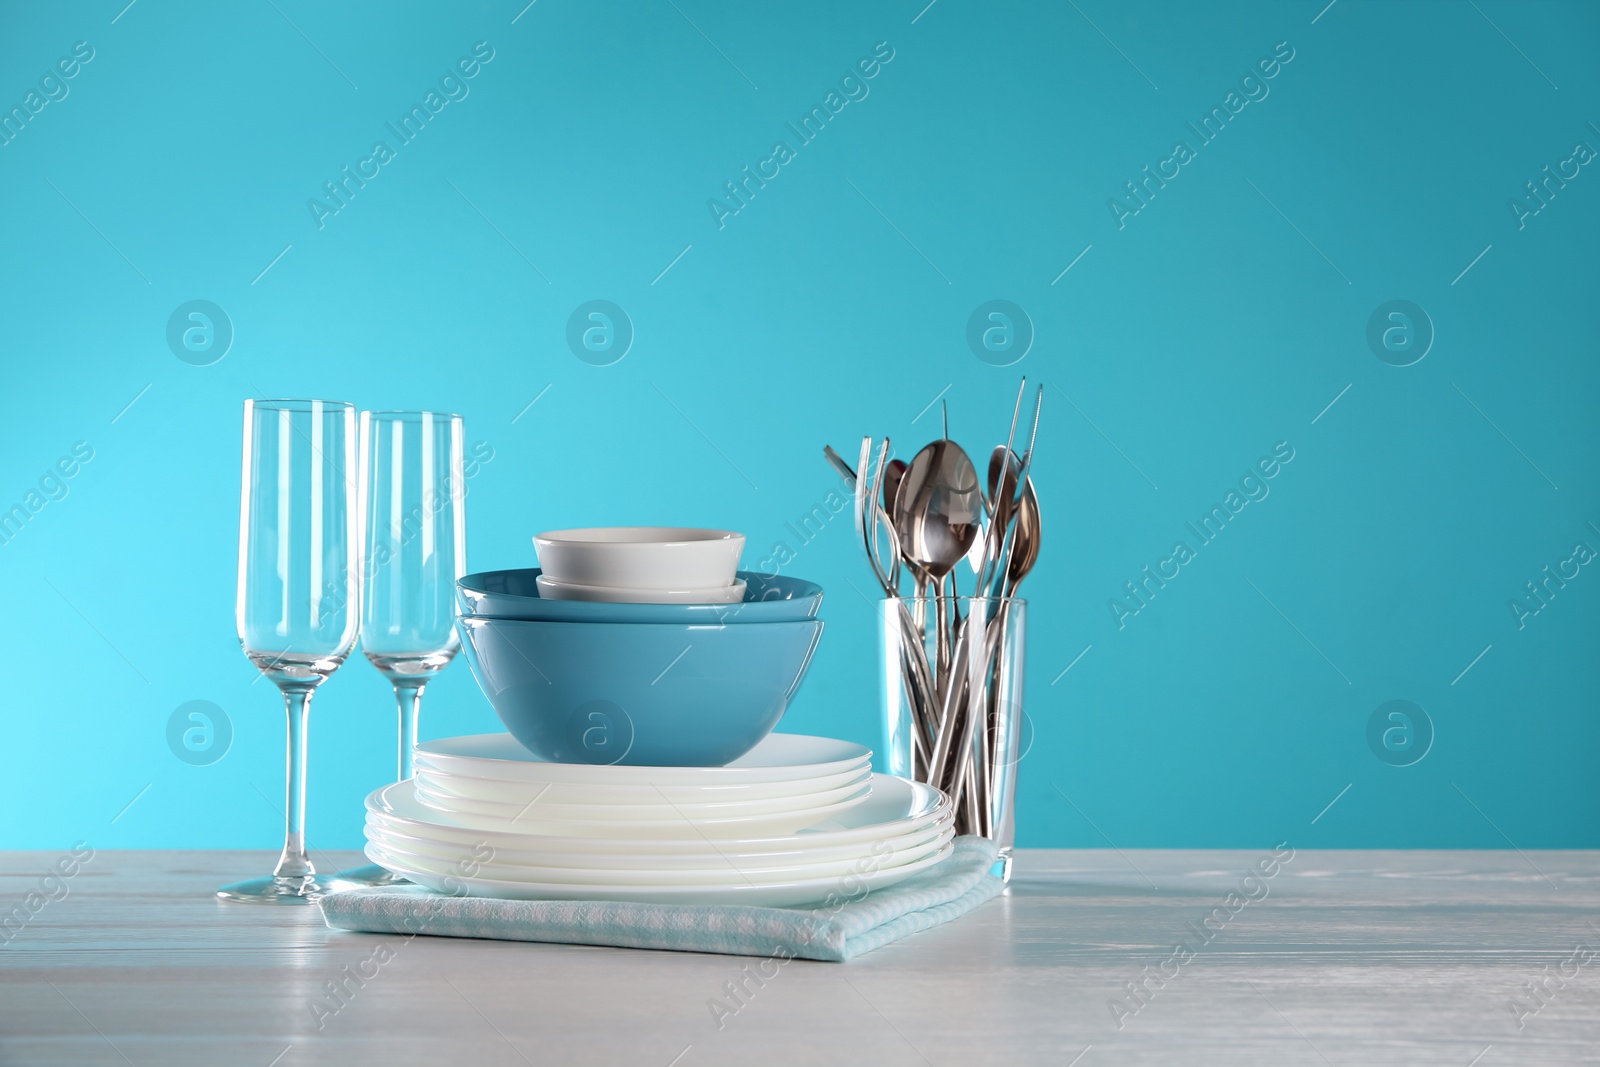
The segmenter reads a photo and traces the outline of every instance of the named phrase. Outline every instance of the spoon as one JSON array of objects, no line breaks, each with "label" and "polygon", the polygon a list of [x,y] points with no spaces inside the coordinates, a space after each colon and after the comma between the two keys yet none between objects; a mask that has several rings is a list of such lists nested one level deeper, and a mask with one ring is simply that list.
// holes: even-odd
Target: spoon
[{"label": "spoon", "polygon": [[909,564],[936,582],[942,581],[968,552],[979,533],[983,502],[975,468],[967,454],[955,442],[942,439],[925,446],[904,469],[893,494],[893,521],[901,540],[901,546]]},{"label": "spoon", "polygon": [[[1011,562],[1015,554],[1016,523],[1014,509],[1020,508],[1022,493],[1017,492],[1017,481],[1030,482],[1029,471],[1033,459],[1043,395],[1042,385],[1037,393],[1031,426],[1027,434],[1027,445],[1013,473],[1009,460],[1016,461],[1009,442],[1004,453],[998,458],[1004,474],[998,480],[1007,483],[1006,508],[1012,521],[1004,525],[992,523],[986,541],[986,555],[991,556],[987,581],[981,583],[985,591],[992,594],[1005,595]],[[998,554],[992,553],[991,548],[998,549]],[[991,461],[991,473],[996,470]]]},{"label": "spoon", "polygon": [[[973,779],[967,795],[989,797],[992,774],[998,758],[999,714],[1009,697],[999,691],[1005,677],[997,661],[991,661],[991,648],[1005,647],[1009,629],[1010,599],[1039,557],[1042,523],[1037,494],[1031,479],[1022,474],[1024,463],[1008,446],[999,446],[992,451],[988,472],[988,488],[992,511],[991,530],[1005,530],[1008,524],[1013,526],[1009,538],[999,538],[1008,558],[995,560],[994,595],[1002,599],[994,618],[986,625],[984,660],[993,663],[981,728],[969,716],[960,725],[960,738],[956,748],[958,764],[943,763],[951,795],[959,794],[966,779]],[[993,739],[995,750],[987,759],[974,760],[968,748],[973,729],[983,728],[985,737]],[[979,805],[968,815],[980,833],[988,833],[991,812]],[[1021,494],[1016,493],[1019,474],[1024,477]]]},{"label": "spoon", "polygon": [[[1003,543],[1003,532],[1012,519],[1012,509],[1016,485],[1016,472],[1020,463],[1009,445],[999,445],[992,450],[987,470],[987,498],[990,509],[990,522],[984,542],[984,570],[989,563],[988,556],[999,549],[1000,543],[994,543],[997,536],[999,542]],[[981,568],[980,573],[980,585],[983,572]],[[983,594],[987,589],[980,589]]]},{"label": "spoon", "polygon": [[[986,655],[989,640],[998,651],[1008,646],[1011,609],[1021,583],[1038,560],[1042,535],[1042,521],[1037,494],[1030,477],[1024,484],[1022,497],[1018,503],[1010,559],[999,594],[1003,599],[986,635]],[[1014,698],[1009,689],[1015,680],[1002,667],[1000,655],[991,659],[991,674],[988,682],[982,730],[984,758],[968,761],[959,772],[974,779],[972,792],[992,803],[996,779],[1000,772],[1002,748],[1009,726],[1004,720],[1005,714],[1012,714]],[[993,808],[981,805],[976,814],[979,834],[989,835],[992,831]],[[951,788],[959,788],[963,778],[957,777]]]},{"label": "spoon", "polygon": [[[997,446],[991,456],[988,472],[988,491],[993,511],[992,523],[1002,530],[1014,517],[1016,526],[1013,536],[1011,554],[998,595],[1009,596],[1038,559],[1040,546],[1041,520],[1037,495],[1031,478],[1026,480],[1020,500],[1016,493],[1016,481],[1021,465],[1021,459],[1005,446]],[[1015,516],[1011,510],[1015,502]]]},{"label": "spoon", "polygon": [[890,461],[887,465],[882,478],[882,502],[885,513],[892,517],[895,513],[896,501],[901,484],[907,469],[907,463],[897,458]]},{"label": "spoon", "polygon": [[944,438],[930,443],[911,460],[896,496],[896,527],[901,533],[902,551],[918,580],[934,587],[935,631],[935,696],[938,704],[935,754],[930,765],[940,767],[954,739],[949,733],[949,715],[955,703],[949,698],[960,685],[952,666],[951,630],[948,603],[943,590],[944,580],[970,550],[978,534],[984,506],[977,473],[967,454],[954,442]]},{"label": "spoon", "polygon": [[[991,452],[987,474],[987,494],[993,513],[993,522],[1002,525],[1009,517],[1010,502],[1015,493],[1016,472],[1021,462],[1008,445],[997,445]],[[1005,477],[1002,485],[1002,471]]]},{"label": "spoon", "polygon": [[944,580],[971,548],[979,533],[984,504],[975,468],[967,454],[955,442],[942,438],[924,447],[908,465],[896,494],[894,523],[900,536],[902,551],[914,573],[934,586],[936,619],[939,637],[937,661],[941,664],[949,662],[947,610],[943,588]]},{"label": "spoon", "polygon": [[[899,532],[909,520],[901,511],[901,490],[909,466],[898,458],[890,462],[885,471],[882,490],[883,505],[891,526]],[[910,572],[916,589],[915,622],[919,631],[923,628],[925,620],[925,602],[928,595],[928,578],[925,568],[907,549],[904,537],[901,537],[901,559]]]},{"label": "spoon", "polygon": [[1003,590],[1003,595],[1014,596],[1021,582],[1031,570],[1039,558],[1042,533],[1042,519],[1038,498],[1033,482],[1030,477],[1024,484],[1023,495],[1017,511],[1015,539],[1012,551],[1012,557],[1007,572],[1009,591]]},{"label": "spoon", "polygon": [[[904,461],[897,458],[888,462],[880,480],[883,513],[888,517],[888,524],[898,533],[899,528],[896,510],[900,491],[908,466]],[[897,562],[906,565],[911,572],[919,598],[925,595],[921,568],[910,556],[905,553],[903,547]]]},{"label": "spoon", "polygon": [[[932,700],[933,682],[920,638],[922,628],[909,613],[902,601],[902,640],[908,642],[902,650],[905,666],[910,670],[915,690],[913,698],[913,758],[919,772],[925,776],[932,745],[934,725],[928,712]],[[901,485],[908,467],[905,461],[896,458],[887,462],[880,480],[883,510],[892,526]],[[897,562],[911,570],[919,599],[925,594],[925,586],[917,568],[902,552]]]}]

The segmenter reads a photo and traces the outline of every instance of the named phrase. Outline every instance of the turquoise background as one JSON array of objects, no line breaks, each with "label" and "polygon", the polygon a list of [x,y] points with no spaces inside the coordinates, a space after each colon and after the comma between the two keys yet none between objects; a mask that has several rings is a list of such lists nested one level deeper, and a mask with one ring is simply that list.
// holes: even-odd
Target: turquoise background
[{"label": "turquoise background", "polygon": [[[533,532],[587,523],[685,523],[745,530],[753,566],[786,544],[790,572],[825,584],[828,633],[784,729],[877,741],[872,583],[845,516],[804,542],[790,528],[838,487],[820,452],[888,433],[905,456],[937,433],[938,395],[949,401],[951,435],[976,453],[1002,440],[1020,374],[1048,384],[1035,471],[1048,540],[1033,578],[1027,702],[1034,741],[1021,767],[1019,842],[1027,846],[1600,847],[1599,570],[1586,565],[1520,628],[1509,602],[1581,542],[1600,549],[1596,268],[1600,172],[1588,164],[1522,225],[1507,203],[1582,142],[1600,149],[1600,8],[1590,3],[977,4],[955,0],[761,7],[692,1],[332,7],[293,0],[233,5],[117,1],[0,7],[0,104],[9,111],[81,40],[95,56],[0,152],[0,511],[20,503],[79,441],[94,454],[0,549],[0,644],[6,654],[2,847],[277,847],[281,832],[283,711],[239,650],[233,626],[242,400],[302,395],[457,411],[493,455],[470,482],[469,559],[474,568],[531,565]],[[318,694],[312,712],[310,840],[323,848],[359,844],[363,796],[391,775],[395,720],[386,683],[358,654]],[[481,40],[494,59],[322,229],[306,205]],[[881,42],[894,59],[722,229],[706,205]],[[1295,458],[1120,629],[1110,602],[1281,441]],[[1294,53],[1267,88],[1120,229],[1108,201],[1157,161],[1281,42]],[[578,359],[564,340],[569,314],[594,298],[624,307],[636,334],[626,358],[603,368]],[[1037,336],[1022,362],[997,368],[967,347],[967,318],[992,298],[1022,306]],[[189,700],[214,701],[232,722],[232,749],[208,767],[180,762],[166,744],[168,716]],[[465,665],[453,664],[427,694],[423,737],[497,728]],[[1422,306],[1436,334],[1425,359],[1396,368],[1367,345],[1368,317],[1395,298]],[[225,308],[235,339],[219,363],[193,367],[167,346],[168,316],[197,298]],[[1392,767],[1367,744],[1368,718],[1393,698],[1424,708],[1436,736],[1419,763]]]}]

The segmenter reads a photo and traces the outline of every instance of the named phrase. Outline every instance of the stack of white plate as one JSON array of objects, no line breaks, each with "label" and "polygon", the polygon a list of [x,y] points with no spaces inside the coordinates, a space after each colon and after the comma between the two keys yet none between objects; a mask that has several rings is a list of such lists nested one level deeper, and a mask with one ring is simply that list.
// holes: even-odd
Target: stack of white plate
[{"label": "stack of white plate", "polygon": [[870,750],[827,738],[772,734],[745,756],[723,767],[629,767],[545,763],[504,733],[428,741],[416,749],[416,778],[382,788],[367,798],[367,854],[376,862],[421,885],[447,892],[520,899],[582,899],[693,903],[802,904],[888,885],[928,868],[949,854],[953,837],[951,805],[938,789],[870,771]]}]

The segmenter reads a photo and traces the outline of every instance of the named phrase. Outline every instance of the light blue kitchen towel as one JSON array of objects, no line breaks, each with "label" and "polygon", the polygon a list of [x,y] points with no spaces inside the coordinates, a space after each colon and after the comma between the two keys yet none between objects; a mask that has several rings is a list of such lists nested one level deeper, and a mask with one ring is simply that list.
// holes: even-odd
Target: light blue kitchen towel
[{"label": "light blue kitchen towel", "polygon": [[743,905],[688,905],[593,901],[527,901],[451,895],[409,885],[351,889],[326,896],[320,904],[327,925],[341,930],[659,949],[843,962],[910,934],[956,919],[1000,893],[1005,884],[990,871],[997,859],[994,842],[973,835],[956,839],[953,855],[918,875],[863,895],[846,875],[830,898],[807,907],[774,907]]}]

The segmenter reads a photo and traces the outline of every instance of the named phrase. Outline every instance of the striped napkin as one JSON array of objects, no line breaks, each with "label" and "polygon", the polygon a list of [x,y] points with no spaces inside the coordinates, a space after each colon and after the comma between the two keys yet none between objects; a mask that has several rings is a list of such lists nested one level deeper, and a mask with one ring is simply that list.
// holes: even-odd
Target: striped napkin
[{"label": "striped napkin", "polygon": [[826,901],[806,907],[774,907],[743,905],[689,905],[590,901],[528,901],[449,895],[410,885],[349,889],[322,898],[321,907],[327,925],[337,930],[610,946],[843,962],[913,933],[956,919],[1002,892],[1005,884],[990,871],[997,858],[994,842],[975,836],[958,837],[951,857],[904,881],[853,898],[846,895],[847,884]]}]

